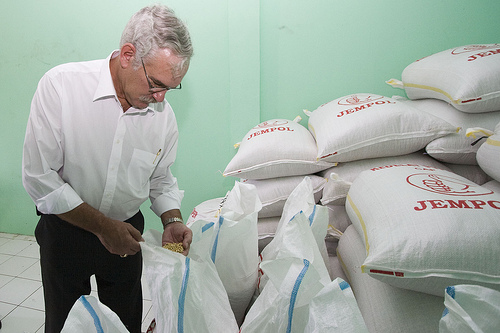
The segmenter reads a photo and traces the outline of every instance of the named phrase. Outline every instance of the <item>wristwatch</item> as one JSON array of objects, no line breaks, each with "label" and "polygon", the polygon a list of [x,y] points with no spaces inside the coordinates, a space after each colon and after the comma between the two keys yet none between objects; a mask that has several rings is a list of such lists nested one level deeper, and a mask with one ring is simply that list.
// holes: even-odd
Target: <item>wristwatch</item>
[{"label": "wristwatch", "polygon": [[164,220],[162,220],[162,223],[164,228],[168,225],[175,222],[179,222],[184,223],[183,219],[178,217],[171,217]]}]

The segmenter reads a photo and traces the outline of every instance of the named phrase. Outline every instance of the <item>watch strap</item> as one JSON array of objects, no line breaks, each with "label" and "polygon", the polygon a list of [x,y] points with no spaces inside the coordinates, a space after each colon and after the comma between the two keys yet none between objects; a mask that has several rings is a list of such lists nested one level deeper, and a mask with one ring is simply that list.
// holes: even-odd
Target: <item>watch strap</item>
[{"label": "watch strap", "polygon": [[168,225],[175,222],[179,222],[184,223],[183,219],[178,217],[171,217],[164,220],[162,220],[162,223],[164,228]]}]

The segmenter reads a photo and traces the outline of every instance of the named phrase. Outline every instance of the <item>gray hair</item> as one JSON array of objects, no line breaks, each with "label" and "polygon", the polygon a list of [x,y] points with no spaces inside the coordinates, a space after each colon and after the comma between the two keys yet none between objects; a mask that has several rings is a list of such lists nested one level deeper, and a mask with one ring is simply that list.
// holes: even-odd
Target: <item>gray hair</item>
[{"label": "gray hair", "polygon": [[193,49],[189,33],[184,23],[175,16],[174,11],[164,5],[155,5],[143,8],[133,15],[127,24],[122,34],[120,42],[120,49],[124,44],[129,43],[134,45],[136,49],[136,55],[134,63],[136,67],[140,66],[142,58],[146,58],[154,55],[159,49],[169,49],[177,56],[183,59],[181,66],[183,67],[188,64],[193,54]]}]

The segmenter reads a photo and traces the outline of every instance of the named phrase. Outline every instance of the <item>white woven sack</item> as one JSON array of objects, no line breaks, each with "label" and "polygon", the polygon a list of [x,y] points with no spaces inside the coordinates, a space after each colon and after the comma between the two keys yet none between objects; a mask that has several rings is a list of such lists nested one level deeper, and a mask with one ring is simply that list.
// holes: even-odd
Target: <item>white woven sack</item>
[{"label": "white woven sack", "polygon": [[[313,205],[304,210],[299,209],[297,214],[302,213],[307,216],[309,220],[309,224],[315,238],[316,244],[320,251],[321,256],[330,276],[333,276],[333,268],[330,262],[327,244],[327,239],[332,237],[327,233],[331,231],[328,225],[328,211],[326,207],[318,205]],[[282,216],[277,226],[275,235],[266,242],[260,241],[264,245],[261,250],[259,255],[260,261],[272,260],[277,256],[280,249],[285,245],[282,243],[287,241],[283,238],[284,225],[288,224],[294,217],[293,215],[287,222],[282,224],[285,221]],[[263,289],[268,282],[268,278],[260,268],[259,270],[259,278],[256,292],[257,296]],[[290,207],[288,210],[290,212],[294,209]]]},{"label": "white woven sack", "polygon": [[298,123],[299,117],[294,121],[279,119],[275,119],[263,122],[251,129],[244,137],[235,156],[230,161],[223,172],[223,176],[233,176],[248,179],[264,179],[289,176],[314,174],[333,165],[324,161],[316,160],[317,146],[310,132],[303,126]]},{"label": "white woven sack", "polygon": [[326,286],[311,300],[309,308],[309,318],[304,333],[316,333],[323,332],[354,333],[369,332],[366,326],[358,306],[352,290],[349,284],[341,278],[336,278]]},{"label": "white woven sack", "polygon": [[387,81],[390,85],[405,89],[407,96],[411,99],[433,98],[443,100],[449,103],[459,110],[471,113],[495,111],[500,110],[500,44],[485,44],[481,45],[469,45],[458,47],[433,54],[412,63],[403,70],[402,77],[402,82],[394,79]]},{"label": "white woven sack", "polygon": [[[280,219],[280,217],[272,217],[266,218],[258,219],[258,225],[259,255],[267,245],[274,239]],[[336,250],[337,243],[342,233],[340,230],[332,225],[332,211],[330,207],[328,207],[329,219],[330,224],[328,226],[327,233],[325,237],[325,241],[326,253],[329,258],[336,255],[335,248]],[[344,206],[335,206],[335,214],[339,214],[340,207],[344,212],[344,218],[348,219]],[[320,208],[323,211],[318,215],[325,216],[326,209]],[[313,220],[316,215],[312,215]],[[318,213],[315,210],[313,214]],[[329,265],[326,266],[330,269]]]},{"label": "white woven sack", "polygon": [[500,244],[498,240],[500,233],[498,222],[500,218],[500,194],[493,192],[449,171],[406,166],[385,169],[363,171],[351,186],[346,203],[346,210],[358,233],[364,238],[367,256],[361,270],[380,280],[397,287],[419,291],[436,295],[442,295],[444,288],[448,285],[473,283],[500,290]]},{"label": "white woven sack", "polygon": [[[221,209],[228,196],[226,196],[207,200],[196,206],[187,220],[186,225],[191,228],[199,222],[204,225],[208,223],[217,223],[219,219]],[[259,254],[265,246],[273,239],[280,219],[280,215],[275,217],[263,218],[258,218],[257,223]]]},{"label": "white woven sack", "polygon": [[446,288],[445,299],[444,303],[446,307],[440,322],[439,329],[439,333],[475,333],[479,332],[484,333],[498,333],[500,326],[500,292],[487,288],[475,285],[458,285],[456,286],[450,286]]},{"label": "white woven sack", "polygon": [[345,162],[371,158],[402,155],[414,152],[423,148],[430,142],[439,137],[456,132],[457,128],[441,119],[421,111],[394,99],[374,94],[361,93],[342,97],[322,105],[309,114],[309,128],[316,140],[318,148],[318,161]]},{"label": "white woven sack", "polygon": [[[243,183],[255,185],[260,199],[262,203],[262,209],[259,211],[258,218],[277,217],[281,216],[285,202],[294,189],[303,181],[304,176],[291,176],[289,177],[281,177],[269,179],[253,180],[242,180]],[[322,190],[327,180],[325,178],[314,175],[308,175],[312,183],[315,202],[319,202],[322,194]]]},{"label": "white woven sack", "polygon": [[259,260],[258,255],[258,242],[257,215],[262,206],[254,185],[237,182],[229,193],[221,209],[219,219],[215,226],[214,240],[211,252],[211,256],[221,280],[228,295],[230,303],[239,326],[243,321],[245,313],[257,286]]},{"label": "white woven sack", "polygon": [[500,182],[495,180],[492,180],[484,184],[483,185],[483,186],[495,192],[500,193]]},{"label": "white woven sack", "polygon": [[478,165],[455,164],[447,163],[443,163],[449,170],[479,185],[482,185],[491,180],[491,177],[486,174]]},{"label": "white woven sack", "polygon": [[65,322],[61,333],[72,333],[76,332],[83,333],[87,332],[90,333],[98,332],[115,333],[127,333],[129,332],[116,314],[108,307],[102,303],[95,297],[88,295],[82,295],[75,303],[71,309]]},{"label": "white woven sack", "polygon": [[[327,207],[329,216],[329,223],[325,239],[325,249],[321,248],[322,254],[326,248],[326,253],[324,259],[328,256],[328,261],[326,264],[332,279],[339,277],[345,278],[341,273],[341,269],[337,260],[336,259],[336,251],[338,240],[342,234],[341,230],[333,225],[340,219],[348,220],[347,214],[344,206],[335,206],[334,208],[330,207]],[[272,217],[270,218],[262,218],[258,219],[259,254],[261,254],[265,247],[274,239],[280,219],[280,217]],[[317,215],[324,216],[325,210],[324,208],[319,208],[323,211]],[[312,215],[313,220],[316,215]],[[315,210],[314,214],[317,213]]]},{"label": "white woven sack", "polygon": [[258,232],[259,238],[272,238],[275,236],[280,219],[280,217],[271,217],[269,218],[259,218],[258,221]]},{"label": "white woven sack", "polygon": [[444,162],[458,164],[466,164],[477,165],[476,156],[477,151],[485,140],[478,140],[478,135],[468,135],[467,129],[472,128],[479,128],[493,131],[496,124],[500,122],[500,111],[477,113],[467,113],[459,111],[448,103],[437,99],[423,99],[421,100],[406,100],[404,102],[418,109],[438,117],[455,126],[460,128],[459,132],[447,135],[432,141],[426,146],[426,151],[429,155],[438,160]]},{"label": "white woven sack", "polygon": [[[213,233],[213,226],[204,231],[197,228],[193,240],[188,257],[161,247],[161,232],[154,230],[149,230],[144,233],[145,242],[141,243],[141,248],[144,261],[144,272],[148,286],[152,296],[153,310],[155,312],[156,332],[160,333],[181,332],[221,332],[234,333],[238,332],[238,326],[226,292],[213,263],[208,255],[208,246],[211,242]],[[198,227],[203,223],[194,223]]]},{"label": "white woven sack", "polygon": [[340,259],[336,254],[333,256],[329,256],[330,264],[332,268],[332,272],[331,276],[332,280],[339,278],[343,279],[344,281],[348,281],[348,279],[343,269],[343,267]]},{"label": "white woven sack", "polygon": [[[262,251],[260,256],[262,261],[271,260],[275,259],[281,249],[287,241],[284,236],[285,227],[298,213],[302,213],[308,217],[311,230],[324,263],[330,270],[329,264],[328,253],[326,247],[325,239],[328,227],[328,209],[323,206],[315,204],[314,199],[312,185],[311,181],[309,177],[305,177],[303,181],[295,188],[286,201],[281,218],[276,229],[276,233],[273,239]],[[262,270],[258,270],[260,274],[258,287],[261,292],[268,280],[268,276],[262,275]]]},{"label": "white woven sack", "polygon": [[479,165],[483,171],[495,180],[500,181],[500,131],[495,134],[487,138],[485,142],[479,149],[476,157]]},{"label": "white woven sack", "polygon": [[346,230],[349,225],[351,225],[351,222],[347,214],[344,204],[335,205],[330,203],[324,206],[327,207],[329,214],[329,225],[342,233]]},{"label": "white woven sack", "polygon": [[241,327],[240,333],[261,332],[303,332],[309,315],[309,304],[316,294],[326,286],[331,281],[328,272],[316,243],[309,221],[308,216],[301,211],[288,222],[281,230],[282,242],[274,258],[266,260],[261,263],[261,268],[270,280],[266,285],[249,310]]},{"label": "white woven sack", "polygon": [[416,152],[410,154],[395,156],[367,159],[338,164],[338,166],[328,169],[319,174],[328,179],[323,189],[321,201],[322,205],[344,205],[346,196],[353,181],[363,171],[376,168],[388,168],[400,165],[404,165],[408,164],[428,166],[434,168],[438,168],[447,170],[446,166],[421,152]]},{"label": "white woven sack", "polygon": [[366,324],[370,332],[399,333],[427,333],[438,332],[439,323],[443,310],[443,295],[437,296],[427,294],[395,287],[377,280],[361,272],[360,268],[366,258],[366,253],[364,243],[354,227],[350,226],[346,230],[339,241],[338,256],[349,279],[349,282],[356,297],[357,302]]},{"label": "white woven sack", "polygon": [[186,225],[189,227],[196,221],[200,220],[208,222],[217,222],[220,214],[220,210],[222,207],[227,197],[219,197],[217,198],[209,199],[195,206],[192,212],[186,221]]},{"label": "white woven sack", "polygon": [[258,231],[259,253],[260,254],[263,250],[273,239],[275,235],[278,225],[279,225],[280,217],[271,217],[267,218],[259,218],[257,224]]}]

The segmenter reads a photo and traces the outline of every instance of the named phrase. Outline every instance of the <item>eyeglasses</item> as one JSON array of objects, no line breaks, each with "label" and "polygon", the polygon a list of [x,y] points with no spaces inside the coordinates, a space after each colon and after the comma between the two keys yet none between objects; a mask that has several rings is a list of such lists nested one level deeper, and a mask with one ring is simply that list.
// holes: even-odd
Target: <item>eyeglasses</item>
[{"label": "eyeglasses", "polygon": [[179,86],[171,88],[172,87],[158,86],[163,84],[159,84],[155,86],[153,86],[153,84],[150,79],[146,71],[144,63],[142,59],[141,60],[144,71],[149,87],[149,92],[151,93],[155,93],[172,90],[178,89],[182,89],[182,84],[179,84]]}]

